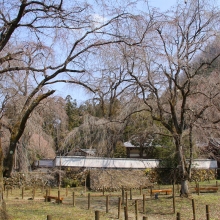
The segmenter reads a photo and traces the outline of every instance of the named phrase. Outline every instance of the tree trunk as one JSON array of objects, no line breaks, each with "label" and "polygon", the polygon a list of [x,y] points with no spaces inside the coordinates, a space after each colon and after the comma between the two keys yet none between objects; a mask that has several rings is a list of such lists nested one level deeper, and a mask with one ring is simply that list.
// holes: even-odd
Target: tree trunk
[{"label": "tree trunk", "polygon": [[190,150],[189,163],[188,170],[189,176],[189,180],[191,179],[192,169],[193,154],[193,149],[192,134],[192,127],[193,129],[192,124],[190,124],[189,131],[189,144]]},{"label": "tree trunk", "polygon": [[188,197],[189,193],[188,182],[189,178],[189,174],[186,166],[186,161],[182,148],[182,146],[179,146],[179,162],[180,166],[178,167],[181,169],[179,169],[181,180],[181,185],[180,196]]},{"label": "tree trunk", "polygon": [[8,216],[6,212],[6,204],[3,199],[3,153],[1,141],[1,124],[0,127],[0,219],[8,220]]},{"label": "tree trunk", "polygon": [[2,147],[2,141],[1,134],[2,136],[1,129],[1,123],[0,126],[0,204],[2,204],[2,196],[3,190],[2,192],[3,186],[3,159],[4,159]]},{"label": "tree trunk", "polygon": [[174,136],[176,147],[178,159],[179,175],[181,179],[181,185],[180,196],[188,197],[189,193],[188,183],[189,177],[189,170],[187,168],[186,161],[183,150],[181,144],[181,136],[179,135]]},{"label": "tree trunk", "polygon": [[[0,134],[0,203],[2,203],[2,196],[3,190],[2,192],[3,186],[3,153],[1,141],[1,132]],[[0,133],[1,131],[1,124],[0,126]]]},{"label": "tree trunk", "polygon": [[3,175],[5,177],[10,177],[13,167],[14,161],[14,157],[15,153],[16,145],[17,142],[15,142],[12,140],[10,140],[9,150],[7,155],[4,159],[4,164],[3,162],[4,166]]},{"label": "tree trunk", "polygon": [[189,193],[188,182],[188,180],[184,179],[181,180],[181,185],[180,196],[183,196],[188,197]]},{"label": "tree trunk", "polygon": [[3,154],[1,140],[1,132],[0,134],[0,203],[2,203],[2,196],[3,190],[2,192],[3,186]]},{"label": "tree trunk", "polygon": [[[44,99],[45,99],[51,95],[55,92],[55,90],[51,90],[46,93],[38,95],[38,96],[31,101],[32,96],[33,94],[29,96],[24,106],[17,119],[12,127],[11,132],[10,143],[8,152],[5,158],[4,159],[3,166],[4,164],[3,176],[6,177],[10,177],[13,168],[14,162],[14,158],[16,146],[25,129],[26,124],[28,119],[30,116],[30,115],[37,105]],[[40,88],[40,86],[37,90],[36,93]]]}]

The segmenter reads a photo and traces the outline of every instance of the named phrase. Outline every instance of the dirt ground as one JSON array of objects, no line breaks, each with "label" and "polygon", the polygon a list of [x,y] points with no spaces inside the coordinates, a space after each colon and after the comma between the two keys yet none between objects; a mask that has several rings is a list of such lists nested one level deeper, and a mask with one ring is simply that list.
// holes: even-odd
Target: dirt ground
[{"label": "dirt ground", "polygon": [[[36,189],[34,200],[33,197],[33,193],[32,189],[25,190],[23,200],[21,197],[21,189],[14,189],[4,194],[8,212],[12,220],[28,220],[32,219],[41,220],[45,220],[47,215],[51,215],[53,220],[68,220],[72,219],[77,220],[94,220],[96,210],[100,211],[100,220],[113,220],[118,219],[118,205],[119,197],[122,197],[122,191],[114,192],[104,192],[106,193],[89,191],[83,187],[79,187],[77,188],[60,188],[60,194],[64,199],[62,204],[58,204],[54,201],[45,203],[43,196],[45,195],[45,191],[40,189]],[[126,196],[127,194],[128,210],[128,220],[136,220],[135,209],[135,201],[137,201],[138,211],[138,220],[142,220],[143,216],[147,216],[148,220],[152,220],[156,219],[161,220],[175,220],[177,212],[181,213],[181,219],[185,220],[189,220],[193,219],[192,203],[192,199],[194,199],[197,220],[202,220],[206,219],[206,205],[209,205],[210,215],[210,220],[220,220],[220,192],[214,193],[201,193],[198,195],[193,192],[189,198],[180,198],[178,193],[175,194],[175,204],[176,213],[173,212],[173,200],[172,195],[159,194],[157,200],[154,196],[150,197],[150,193],[149,189],[132,189],[132,200],[130,197],[130,190],[124,191],[124,204],[121,205],[120,214],[120,219],[124,219],[124,208],[126,201]],[[57,196],[58,192],[58,188],[54,188],[50,190],[50,195]],[[106,213],[106,201],[108,195],[109,200],[108,213]],[[155,186],[155,188],[169,188],[172,186]],[[75,207],[73,207],[73,191],[75,195]],[[143,193],[145,196],[144,210],[143,208]],[[90,204],[88,201],[89,193],[90,195]],[[178,190],[178,186],[176,186],[176,193]]]},{"label": "dirt ground", "polygon": [[103,185],[107,191],[117,191],[121,189],[122,187],[127,188],[139,188],[140,186],[144,187],[148,187],[153,184],[148,180],[144,170],[124,169],[125,170],[109,169],[92,169],[94,170],[90,170],[90,177],[89,175],[90,181],[90,186],[91,190],[95,191],[99,191],[103,189]]}]

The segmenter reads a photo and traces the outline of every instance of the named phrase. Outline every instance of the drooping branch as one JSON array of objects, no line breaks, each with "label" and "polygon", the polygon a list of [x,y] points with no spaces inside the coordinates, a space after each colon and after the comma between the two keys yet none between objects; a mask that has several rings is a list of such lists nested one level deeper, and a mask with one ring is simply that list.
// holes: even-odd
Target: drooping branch
[{"label": "drooping branch", "polygon": [[30,104],[23,107],[23,109],[17,118],[15,122],[13,122],[13,126],[11,126],[11,132],[9,149],[7,154],[5,158],[4,159],[4,176],[9,177],[11,174],[13,166],[13,161],[15,149],[20,138],[23,133],[28,119],[33,111],[40,102],[45,99],[51,95],[55,92],[55,90],[51,90],[46,93],[38,95]]}]

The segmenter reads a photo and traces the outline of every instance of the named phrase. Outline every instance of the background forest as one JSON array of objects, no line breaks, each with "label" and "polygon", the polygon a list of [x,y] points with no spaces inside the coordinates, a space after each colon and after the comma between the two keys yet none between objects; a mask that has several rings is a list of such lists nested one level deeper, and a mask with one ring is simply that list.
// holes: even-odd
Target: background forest
[{"label": "background forest", "polygon": [[[112,104],[105,93],[106,97],[94,97],[78,105],[76,100],[73,100],[69,94],[66,98],[56,96],[50,97],[43,101],[35,108],[27,122],[24,132],[17,145],[14,168],[19,171],[27,171],[36,160],[48,158],[53,158],[57,155],[66,155],[75,148],[92,149],[96,149],[97,156],[104,157],[126,157],[126,152],[123,143],[129,141],[136,146],[144,147],[148,146],[147,151],[148,158],[169,159],[173,158],[175,150],[173,140],[159,122],[155,123],[147,112],[143,110],[135,112],[137,107],[145,105],[139,97],[132,97],[131,101],[128,96],[124,100],[122,96],[115,98]],[[212,151],[208,151],[203,147],[207,147],[210,140],[214,139],[218,140],[220,136],[218,127],[214,126],[213,129],[205,130],[208,126],[205,122],[203,125],[199,124],[199,127],[193,131],[193,143],[196,147],[193,153],[195,158],[216,158]],[[17,114],[19,114],[19,108],[22,104],[22,95],[16,94],[13,98],[9,99],[5,105],[4,110],[4,120],[8,122]],[[216,82],[216,78],[218,77],[220,60],[218,58],[205,73],[201,73],[200,78],[208,83]],[[2,143],[5,155],[8,148],[9,142],[9,131],[3,127],[2,130],[3,134]],[[189,146],[188,134],[190,125],[186,122],[184,130],[184,144]],[[206,116],[216,124],[216,112],[208,112]],[[196,86],[204,88],[204,83]],[[189,103],[195,101],[193,98]],[[189,157],[189,151],[186,155]],[[215,101],[219,102],[219,98]],[[111,119],[108,115],[111,114]]]}]

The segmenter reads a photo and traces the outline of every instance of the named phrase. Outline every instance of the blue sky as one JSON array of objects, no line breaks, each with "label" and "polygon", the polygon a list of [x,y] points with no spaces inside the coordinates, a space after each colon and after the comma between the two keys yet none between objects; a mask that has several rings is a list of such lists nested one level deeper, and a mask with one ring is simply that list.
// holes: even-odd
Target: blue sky
[{"label": "blue sky", "polygon": [[[73,99],[76,99],[78,104],[79,104],[89,99],[89,97],[86,93],[84,89],[78,86],[72,85],[62,84],[58,86],[57,85],[56,90],[57,90],[56,95],[61,96],[65,98],[67,95],[71,95]],[[177,4],[177,2],[183,2],[186,0],[143,0],[141,1],[146,2],[148,1],[149,6],[152,7],[156,7],[160,9],[161,11],[165,11],[169,9]],[[220,4],[220,0],[214,0],[219,7]],[[143,7],[142,5],[141,7]]]},{"label": "blue sky", "polygon": [[[89,97],[86,93],[84,89],[78,86],[63,84],[58,85],[60,86],[56,86],[56,95],[61,96],[65,98],[67,95],[71,95],[73,99],[76,99],[78,104],[79,104],[88,99],[89,99]],[[168,9],[172,6],[175,5],[178,0],[148,0],[149,6],[154,7],[160,8],[160,10],[164,11]],[[143,0],[143,2],[145,1],[147,0]],[[185,0],[181,0],[183,1]]]},{"label": "blue sky", "polygon": [[[186,0],[148,0],[149,5],[152,6],[157,7],[164,11],[165,10],[166,10],[173,6],[178,2],[182,2],[180,1],[184,2]],[[219,6],[220,4],[220,0],[214,0],[215,3]]]},{"label": "blue sky", "polygon": [[[148,0],[148,2],[150,6],[157,7],[164,11],[165,10],[169,9],[170,7],[176,4],[177,0]],[[185,0],[181,0],[183,1]]]}]

